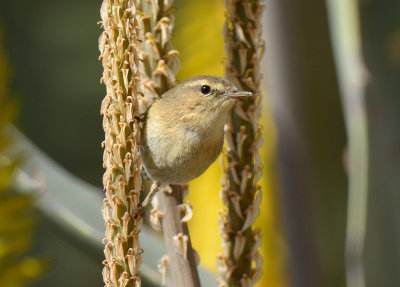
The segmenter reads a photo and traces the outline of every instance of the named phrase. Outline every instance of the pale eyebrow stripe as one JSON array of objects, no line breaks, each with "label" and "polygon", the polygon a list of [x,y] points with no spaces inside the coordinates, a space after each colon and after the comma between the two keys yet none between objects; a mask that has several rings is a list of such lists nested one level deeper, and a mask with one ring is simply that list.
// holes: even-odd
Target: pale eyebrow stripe
[{"label": "pale eyebrow stripe", "polygon": [[197,80],[195,82],[191,82],[186,85],[189,87],[194,87],[199,85],[204,84],[205,80],[204,82],[204,79],[201,79]]},{"label": "pale eyebrow stripe", "polygon": [[[199,86],[203,84],[207,84],[207,81],[203,80],[196,80],[198,81],[188,83],[187,86],[188,87],[194,87]],[[220,83],[215,83],[212,88],[215,89],[215,88],[219,89],[223,89],[224,86]]]}]

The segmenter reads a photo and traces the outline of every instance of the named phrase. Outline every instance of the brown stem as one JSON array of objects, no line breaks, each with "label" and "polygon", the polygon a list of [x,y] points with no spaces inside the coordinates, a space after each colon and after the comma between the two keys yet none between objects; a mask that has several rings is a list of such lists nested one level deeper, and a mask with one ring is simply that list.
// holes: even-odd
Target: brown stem
[{"label": "brown stem", "polygon": [[[182,222],[182,212],[180,206],[183,201],[183,195],[184,187],[179,185],[173,185],[170,193],[161,189],[157,194],[159,202],[159,209],[164,215],[162,219],[162,227],[167,251],[169,259],[169,264],[175,286],[186,287],[195,287],[200,286],[199,276],[198,276],[194,251],[192,247],[186,222]],[[180,238],[187,247],[186,251],[178,248],[178,242],[177,237]]]}]

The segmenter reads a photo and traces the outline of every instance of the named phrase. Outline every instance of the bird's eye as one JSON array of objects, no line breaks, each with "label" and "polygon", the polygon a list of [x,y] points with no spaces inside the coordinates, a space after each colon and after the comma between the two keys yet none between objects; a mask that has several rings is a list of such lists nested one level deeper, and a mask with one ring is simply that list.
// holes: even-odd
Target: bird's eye
[{"label": "bird's eye", "polygon": [[202,85],[200,91],[201,89],[201,93],[205,95],[210,93],[211,89],[210,86],[206,85]]}]

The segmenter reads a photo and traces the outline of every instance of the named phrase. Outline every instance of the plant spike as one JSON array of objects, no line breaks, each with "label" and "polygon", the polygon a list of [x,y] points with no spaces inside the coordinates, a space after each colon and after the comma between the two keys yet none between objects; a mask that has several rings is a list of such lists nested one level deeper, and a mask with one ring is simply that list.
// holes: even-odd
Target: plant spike
[{"label": "plant spike", "polygon": [[219,286],[239,287],[250,287],[261,277],[262,258],[258,250],[261,240],[260,231],[251,227],[259,213],[259,206],[261,199],[261,189],[257,182],[262,174],[259,151],[262,144],[262,139],[258,121],[261,113],[260,72],[260,62],[264,49],[264,43],[261,37],[261,17],[264,6],[260,0],[226,0],[227,20],[225,24],[225,32],[227,59],[226,66],[226,76],[239,89],[252,92],[255,96],[250,99],[244,99],[237,103],[232,112],[231,118],[226,126],[225,131],[227,142],[227,151],[223,160],[224,171],[223,184],[221,195],[224,205],[229,209],[220,213],[220,229],[223,242],[224,254],[218,254],[218,262],[220,273]]},{"label": "plant spike", "polygon": [[180,65],[178,57],[178,51],[174,50],[171,41],[172,31],[174,24],[174,18],[172,13],[173,9],[171,7],[174,1],[170,0],[160,0],[156,1],[142,0],[137,0],[137,6],[139,11],[139,15],[138,19],[140,28],[140,33],[139,38],[142,42],[138,50],[141,61],[139,65],[140,75],[140,91],[144,98],[142,102],[143,106],[142,109],[143,113],[153,100],[159,97],[176,83],[175,75],[178,70]]},{"label": "plant spike", "polygon": [[103,214],[106,226],[105,239],[103,240],[105,256],[103,274],[104,286],[131,286],[137,287],[141,285],[140,268],[142,251],[139,241],[139,236],[143,220],[139,199],[142,183],[140,174],[141,168],[141,163],[138,151],[138,137],[139,125],[135,117],[139,115],[138,110],[138,66],[139,58],[137,53],[138,39],[138,23],[136,17],[136,8],[134,0],[104,0],[101,9],[102,26],[104,30],[99,41],[99,47],[104,71],[101,81],[105,84],[107,92],[101,106],[101,113],[103,117],[103,126],[105,133],[103,165],[106,170],[102,180],[106,193],[103,208]]}]

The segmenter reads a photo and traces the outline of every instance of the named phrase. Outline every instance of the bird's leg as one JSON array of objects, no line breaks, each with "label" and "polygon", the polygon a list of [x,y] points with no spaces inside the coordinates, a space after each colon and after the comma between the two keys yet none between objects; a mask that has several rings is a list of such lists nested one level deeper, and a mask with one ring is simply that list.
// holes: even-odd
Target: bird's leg
[{"label": "bird's leg", "polygon": [[161,184],[162,183],[157,182],[153,182],[150,188],[150,190],[146,197],[141,204],[143,208],[147,206],[149,202],[150,202],[157,191],[158,191]]}]

